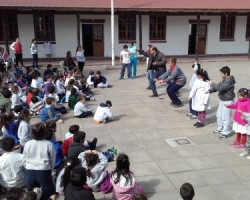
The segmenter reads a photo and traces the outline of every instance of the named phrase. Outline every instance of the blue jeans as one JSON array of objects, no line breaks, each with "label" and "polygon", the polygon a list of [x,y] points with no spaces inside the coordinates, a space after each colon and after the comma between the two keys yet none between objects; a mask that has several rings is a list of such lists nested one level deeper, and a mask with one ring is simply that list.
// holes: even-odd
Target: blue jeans
[{"label": "blue jeans", "polygon": [[150,86],[150,82],[152,70],[148,70],[146,74],[147,79],[149,83],[149,87]]},{"label": "blue jeans", "polygon": [[158,95],[156,88],[155,82],[154,79],[158,78],[161,74],[161,72],[153,70],[149,70],[151,71],[150,75],[151,73],[150,80],[150,87],[153,93],[153,95]]},{"label": "blue jeans", "polygon": [[26,170],[26,184],[28,191],[32,191],[34,187],[40,186],[42,190],[42,196],[41,200],[48,200],[51,195],[55,193],[55,187],[52,179],[51,170]]},{"label": "blue jeans", "polygon": [[131,58],[130,61],[130,71],[129,69],[130,73],[130,77],[134,76],[134,78],[137,74],[137,58],[133,57],[135,58]]},{"label": "blue jeans", "polygon": [[179,89],[183,87],[185,85],[178,85],[174,83],[173,83],[169,85],[168,85],[167,89],[166,87],[167,93],[173,104],[179,105],[183,104],[182,103],[178,97],[177,97],[176,93]]},{"label": "blue jeans", "polygon": [[124,78],[125,71],[127,68],[127,75],[129,79],[131,75],[130,72],[130,64],[126,64],[122,63],[121,71],[120,74],[120,78]]}]

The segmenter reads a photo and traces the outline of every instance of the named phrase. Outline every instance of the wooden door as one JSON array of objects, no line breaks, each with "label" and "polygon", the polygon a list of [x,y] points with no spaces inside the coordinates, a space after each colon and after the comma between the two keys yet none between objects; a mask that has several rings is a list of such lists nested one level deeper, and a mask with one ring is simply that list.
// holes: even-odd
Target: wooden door
[{"label": "wooden door", "polygon": [[93,29],[93,56],[99,57],[103,57],[104,55],[104,43],[103,24],[93,24],[92,31]]},{"label": "wooden door", "polygon": [[207,31],[207,24],[200,24],[198,35],[198,54],[205,54],[206,49],[206,45]]}]

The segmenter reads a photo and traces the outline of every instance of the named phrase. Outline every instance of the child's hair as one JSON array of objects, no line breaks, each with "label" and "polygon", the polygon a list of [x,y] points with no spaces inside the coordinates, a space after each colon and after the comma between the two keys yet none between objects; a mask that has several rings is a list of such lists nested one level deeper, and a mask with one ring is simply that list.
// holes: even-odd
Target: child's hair
[{"label": "child's hair", "polygon": [[196,67],[194,66],[197,65],[197,70],[200,70],[201,69],[201,65],[197,62],[195,62],[192,66],[192,68]]},{"label": "child's hair", "polygon": [[10,113],[4,113],[1,115],[0,126],[3,127],[8,131],[9,131],[9,124],[15,120],[15,116],[13,112],[8,112]]},{"label": "child's hair", "polygon": [[16,114],[18,114],[23,110],[23,106],[21,105],[16,105],[13,110]]},{"label": "child's hair", "polygon": [[245,88],[241,88],[242,89],[239,89],[237,94],[239,95],[237,96],[245,97],[249,97],[249,90]]},{"label": "child's hair", "polygon": [[2,149],[7,152],[11,152],[13,149],[15,145],[15,140],[11,137],[6,137],[2,139],[1,142]]},{"label": "child's hair", "polygon": [[51,94],[55,93],[55,88],[56,90],[55,86],[51,85],[48,87],[48,93]]},{"label": "child's hair", "polygon": [[203,77],[202,78],[202,80],[205,81],[209,81],[210,80],[208,75],[207,71],[203,69],[200,69],[196,71],[197,76]]},{"label": "child's hair", "polygon": [[79,125],[71,125],[69,128],[69,132],[72,134],[74,134],[79,131],[80,127]]},{"label": "child's hair", "polygon": [[86,169],[82,167],[78,167],[80,168],[75,168],[71,171],[70,178],[70,183],[74,186],[78,187],[82,187],[85,183],[86,185],[87,176]]},{"label": "child's hair", "polygon": [[74,87],[70,84],[69,83],[66,87],[66,91],[72,91],[70,90]]},{"label": "child's hair", "polygon": [[195,195],[194,189],[192,185],[189,183],[185,183],[181,186],[180,190],[180,194],[183,199],[184,200],[192,200]]},{"label": "child's hair", "polygon": [[50,64],[47,65],[47,70],[53,67],[52,66],[51,64]]},{"label": "child's hair", "polygon": [[19,91],[19,89],[17,85],[15,85],[11,87],[12,93],[13,93],[17,94]]},{"label": "child's hair", "polygon": [[21,194],[20,198],[17,200],[37,200],[37,194],[33,191],[28,191],[26,192]]},{"label": "child's hair", "polygon": [[99,164],[99,155],[95,153],[86,153],[85,156],[86,163],[87,165],[87,170],[86,168],[87,172],[87,176],[90,177],[91,177],[91,170],[98,162]]},{"label": "child's hair", "polygon": [[126,178],[126,183],[131,182],[132,182],[132,179],[130,169],[130,164],[129,157],[125,154],[122,153],[118,155],[116,163],[116,167],[115,171],[114,171],[110,174],[115,175],[113,174],[117,173],[116,175],[116,179],[114,181],[115,184],[119,182],[120,181],[120,177],[123,176]]},{"label": "child's hair", "polygon": [[16,79],[22,79],[22,75],[18,74],[16,74]]},{"label": "child's hair", "polygon": [[138,194],[134,195],[134,196],[132,200],[148,200],[148,198],[143,194]]},{"label": "child's hair", "polygon": [[37,71],[33,72],[31,76],[33,80],[34,79],[37,79],[38,77],[37,73],[35,72]]},{"label": "child's hair", "polygon": [[48,81],[48,79],[53,79],[53,76],[49,74],[49,75],[46,76],[46,80]]},{"label": "child's hair", "polygon": [[109,100],[108,99],[105,103],[110,107],[112,106],[112,102]]},{"label": "child's hair", "polygon": [[30,111],[27,109],[25,109],[21,111],[19,117],[20,120],[24,120],[24,121],[28,122],[28,118],[30,115]]},{"label": "child's hair", "polygon": [[47,97],[46,99],[46,103],[47,105],[51,105],[54,101],[55,103],[55,99],[52,97]]},{"label": "child's hair", "polygon": [[76,157],[69,157],[65,163],[65,170],[63,175],[62,176],[60,186],[64,188],[62,189],[65,190],[67,185],[69,184],[70,180],[70,176],[72,169],[73,169],[81,164],[80,163],[80,162],[78,158]]},{"label": "child's hair", "polygon": [[38,140],[43,140],[45,137],[46,128],[44,124],[40,122],[41,123],[38,123],[32,126],[32,133],[33,139]]},{"label": "child's hair", "polygon": [[2,93],[5,98],[11,98],[12,94],[13,93],[9,90],[4,90],[3,93]]},{"label": "child's hair", "polygon": [[94,71],[90,71],[89,74],[89,75],[93,75],[94,73]]},{"label": "child's hair", "polygon": [[40,92],[41,91],[37,88],[33,88],[30,90],[33,96],[38,96]]},{"label": "child's hair", "polygon": [[31,99],[32,104],[33,103],[35,103],[39,102],[39,100],[37,96],[33,96]]},{"label": "child's hair", "polygon": [[53,133],[51,129],[49,129],[46,127],[44,138],[46,140],[51,140],[53,137]]},{"label": "child's hair", "polygon": [[51,121],[46,123],[46,128],[52,130],[52,133],[57,127],[56,122],[55,121]]},{"label": "child's hair", "polygon": [[85,96],[81,95],[78,95],[77,98],[78,101],[86,100]]},{"label": "child's hair", "polygon": [[124,45],[123,48],[124,49],[128,49],[128,45]]},{"label": "child's hair", "polygon": [[229,67],[227,66],[225,66],[221,68],[220,71],[221,72],[224,74],[227,74],[228,77],[230,75],[230,71],[231,71]]},{"label": "child's hair", "polygon": [[176,64],[177,60],[178,59],[174,57],[170,57],[167,61],[168,63],[172,63]]},{"label": "child's hair", "polygon": [[101,75],[101,71],[96,71],[97,76],[98,75]]},{"label": "child's hair", "polygon": [[71,90],[71,95],[76,95],[77,93],[77,92],[76,88],[72,87]]},{"label": "child's hair", "polygon": [[14,187],[15,188],[11,188],[7,193],[6,196],[6,200],[19,200],[20,198],[25,192],[22,188]]},{"label": "child's hair", "polygon": [[84,141],[86,136],[86,133],[82,131],[78,131],[74,134],[73,139],[73,141],[77,143],[80,143]]}]

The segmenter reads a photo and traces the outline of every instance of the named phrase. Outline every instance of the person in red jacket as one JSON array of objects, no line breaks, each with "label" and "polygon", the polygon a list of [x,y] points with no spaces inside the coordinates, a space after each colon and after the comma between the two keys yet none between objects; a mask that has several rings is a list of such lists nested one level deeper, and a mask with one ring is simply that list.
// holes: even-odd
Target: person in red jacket
[{"label": "person in red jacket", "polygon": [[10,46],[13,51],[14,51],[16,60],[16,66],[18,66],[19,61],[20,61],[22,68],[23,66],[23,60],[22,53],[23,47],[21,43],[20,44],[20,39],[18,38],[15,39],[17,40],[10,45],[12,46]]}]

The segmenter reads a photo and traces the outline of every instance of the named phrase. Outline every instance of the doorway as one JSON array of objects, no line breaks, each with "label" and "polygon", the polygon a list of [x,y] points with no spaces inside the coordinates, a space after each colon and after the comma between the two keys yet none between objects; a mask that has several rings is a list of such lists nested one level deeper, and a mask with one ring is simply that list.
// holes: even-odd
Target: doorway
[{"label": "doorway", "polygon": [[[200,26],[198,34],[198,54],[205,54],[206,52],[206,48],[207,30],[207,24],[200,24]],[[189,55],[197,53],[195,52],[196,44],[196,34],[197,24],[190,24],[190,31],[189,40],[188,53]]]},{"label": "doorway", "polygon": [[103,28],[103,24],[82,24],[82,43],[85,50],[85,56],[103,57],[104,55],[104,39]]}]

